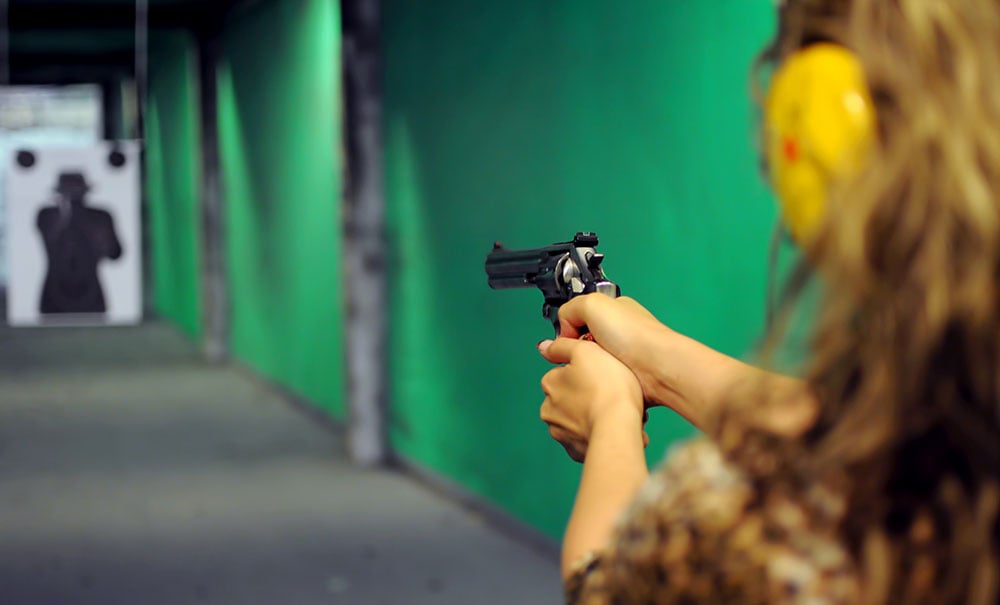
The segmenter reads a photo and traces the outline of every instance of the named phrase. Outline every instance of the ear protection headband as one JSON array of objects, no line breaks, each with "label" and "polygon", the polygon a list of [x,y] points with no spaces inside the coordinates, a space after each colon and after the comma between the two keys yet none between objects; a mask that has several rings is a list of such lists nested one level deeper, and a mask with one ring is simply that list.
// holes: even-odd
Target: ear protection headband
[{"label": "ear protection headband", "polygon": [[830,43],[815,43],[797,52],[785,60],[774,75],[765,104],[766,148],[770,177],[779,199],[783,221],[799,245],[807,245],[816,234],[825,214],[833,210],[827,207],[828,192],[832,183],[858,173],[875,132],[875,112],[860,62],[854,54],[843,46]]}]

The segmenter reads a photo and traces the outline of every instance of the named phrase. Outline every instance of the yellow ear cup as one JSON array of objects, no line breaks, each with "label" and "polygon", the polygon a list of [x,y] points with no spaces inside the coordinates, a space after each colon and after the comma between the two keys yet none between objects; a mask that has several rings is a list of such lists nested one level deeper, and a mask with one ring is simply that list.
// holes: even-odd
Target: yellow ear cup
[{"label": "yellow ear cup", "polygon": [[772,184],[777,192],[786,226],[800,245],[807,245],[815,235],[826,212],[827,193],[832,182],[856,174],[862,164],[866,150],[875,135],[875,112],[865,81],[862,67],[856,56],[844,47],[829,43],[817,43],[797,52],[784,61],[773,77],[765,106],[766,150]]}]

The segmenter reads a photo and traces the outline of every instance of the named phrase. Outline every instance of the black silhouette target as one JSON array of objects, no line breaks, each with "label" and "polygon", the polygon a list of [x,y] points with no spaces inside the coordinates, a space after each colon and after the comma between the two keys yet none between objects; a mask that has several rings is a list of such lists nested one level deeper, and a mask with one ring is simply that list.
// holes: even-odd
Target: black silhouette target
[{"label": "black silhouette target", "polygon": [[69,172],[60,174],[55,190],[59,195],[57,204],[45,207],[38,212],[37,225],[44,242],[47,259],[47,270],[40,302],[40,312],[44,314],[71,313],[106,313],[106,303],[98,272],[98,264],[106,259],[115,260],[121,256],[122,248],[115,231],[112,215],[105,210],[88,206],[87,194],[89,189],[85,176],[80,173]]},{"label": "black silhouette target", "polygon": [[15,150],[7,159],[7,195],[8,321],[13,325],[84,325],[133,324],[142,320],[141,234],[139,211],[138,149],[133,142],[119,142],[91,147],[52,149],[36,148]]}]

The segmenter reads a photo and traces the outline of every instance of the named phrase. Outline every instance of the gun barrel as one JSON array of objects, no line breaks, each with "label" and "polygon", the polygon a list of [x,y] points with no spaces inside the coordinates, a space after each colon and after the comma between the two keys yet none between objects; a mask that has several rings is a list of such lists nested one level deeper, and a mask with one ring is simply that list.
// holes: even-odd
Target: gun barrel
[{"label": "gun barrel", "polygon": [[485,265],[489,286],[494,289],[502,289],[535,287],[535,279],[546,259],[545,248],[541,248],[518,250],[509,250],[502,248],[495,248],[488,256]]}]

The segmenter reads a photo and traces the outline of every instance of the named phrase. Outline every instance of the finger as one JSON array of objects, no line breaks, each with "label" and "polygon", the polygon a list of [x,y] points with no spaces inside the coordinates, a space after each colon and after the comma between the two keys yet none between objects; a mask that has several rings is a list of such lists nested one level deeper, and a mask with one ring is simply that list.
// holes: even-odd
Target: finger
[{"label": "finger", "polygon": [[559,374],[563,371],[563,367],[557,367],[544,374],[541,380],[541,388],[543,392],[548,398],[552,393],[556,386],[557,382],[559,378]]},{"label": "finger", "polygon": [[585,444],[581,441],[571,432],[558,425],[549,425],[549,433],[551,438],[559,443],[570,457],[572,459],[577,462],[583,462],[585,456],[586,448]]},{"label": "finger", "polygon": [[551,426],[554,424],[555,417],[552,412],[552,405],[550,397],[546,396],[541,405],[539,411],[539,416],[542,421]]},{"label": "finger", "polygon": [[585,460],[586,451],[577,444],[570,442],[560,442],[566,452],[573,461],[582,464]]},{"label": "finger", "polygon": [[551,397],[546,396],[541,405],[539,411],[539,416],[542,421],[551,427],[554,426],[560,427],[568,432],[573,433],[570,429],[566,427],[563,421],[566,420],[565,416],[559,412],[558,408],[552,401]]},{"label": "finger", "polygon": [[590,300],[593,294],[588,295],[578,296],[561,305],[559,310],[560,330],[560,336],[573,339],[579,338],[582,327],[587,325],[587,320],[591,312],[590,308],[591,304]]},{"label": "finger", "polygon": [[643,447],[644,449],[649,446],[650,441],[649,434],[645,431],[643,431]]},{"label": "finger", "polygon": [[542,341],[538,347],[540,352],[544,358],[553,363],[569,363],[574,353],[580,345],[584,342],[573,338],[561,337],[554,340]]},{"label": "finger", "polygon": [[548,424],[548,431],[551,438],[563,444],[569,443],[574,440],[574,435],[559,424]]}]

